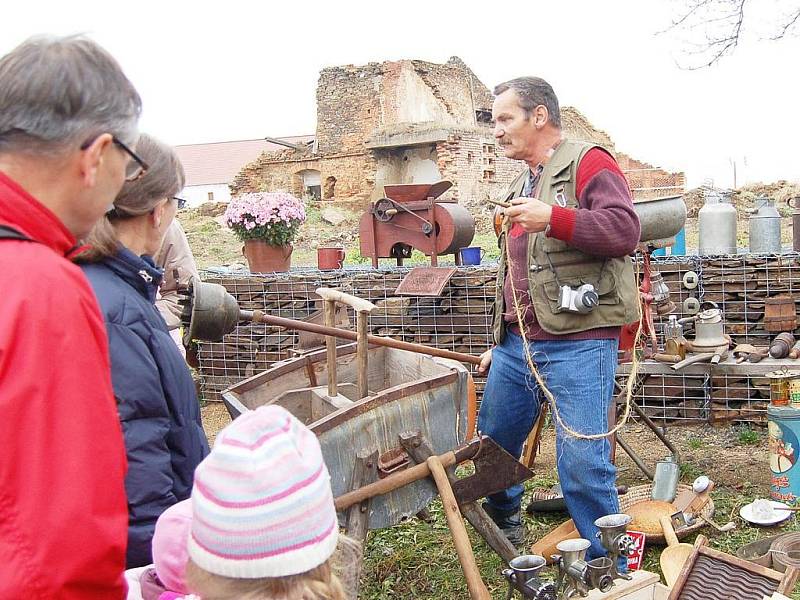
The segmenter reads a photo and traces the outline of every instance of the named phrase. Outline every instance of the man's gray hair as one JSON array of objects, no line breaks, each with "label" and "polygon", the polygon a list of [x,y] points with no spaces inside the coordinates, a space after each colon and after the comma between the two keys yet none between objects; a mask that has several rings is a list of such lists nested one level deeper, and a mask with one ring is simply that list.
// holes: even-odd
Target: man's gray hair
[{"label": "man's gray hair", "polygon": [[560,109],[557,97],[551,85],[546,81],[537,77],[519,77],[500,84],[495,87],[493,92],[496,97],[510,89],[516,92],[519,98],[519,105],[525,110],[526,116],[530,117],[536,106],[542,105],[546,106],[551,124],[560,129],[561,125]]},{"label": "man's gray hair", "polygon": [[0,59],[0,153],[25,153],[37,155],[59,155],[72,146],[77,148],[103,133],[110,133],[132,145],[137,139],[137,124],[141,109],[141,98],[114,58],[93,41],[83,36],[30,38]]}]

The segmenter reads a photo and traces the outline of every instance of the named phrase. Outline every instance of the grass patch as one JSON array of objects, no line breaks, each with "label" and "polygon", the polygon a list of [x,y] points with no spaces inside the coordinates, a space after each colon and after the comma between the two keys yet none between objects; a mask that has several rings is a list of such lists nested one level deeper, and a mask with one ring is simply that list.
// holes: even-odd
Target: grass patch
[{"label": "grass patch", "polygon": [[748,426],[744,426],[738,431],[737,440],[740,445],[749,446],[760,445],[762,436],[759,431]]},{"label": "grass patch", "polygon": [[690,449],[694,450],[698,450],[704,447],[705,443],[703,439],[699,437],[692,437],[687,440],[687,444]]}]

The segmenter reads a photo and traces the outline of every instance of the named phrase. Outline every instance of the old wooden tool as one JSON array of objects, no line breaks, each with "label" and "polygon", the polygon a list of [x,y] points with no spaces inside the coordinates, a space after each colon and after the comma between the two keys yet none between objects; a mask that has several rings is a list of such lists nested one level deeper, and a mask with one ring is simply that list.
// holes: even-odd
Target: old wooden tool
[{"label": "old wooden tool", "polygon": [[668,547],[661,553],[660,562],[661,569],[668,587],[673,587],[678,578],[684,564],[691,554],[693,550],[693,546],[689,544],[679,542],[674,530],[669,516],[661,516],[660,522]]},{"label": "old wooden tool", "polygon": [[[506,563],[520,555],[516,549],[487,514],[477,501],[467,501],[457,498],[460,510],[475,530],[486,542]],[[428,441],[424,439],[418,431],[402,433],[399,438],[402,446],[411,458],[417,463],[425,463],[429,457],[434,455],[433,449]],[[446,469],[446,474],[451,485],[456,483],[458,479],[455,473],[455,468],[452,466]],[[480,465],[476,463],[476,471]]]},{"label": "old wooden tool", "polygon": [[427,459],[426,463],[435,482],[442,500],[443,507],[461,565],[464,572],[471,599],[491,600],[488,590],[480,576],[468,536],[457,502],[441,461],[438,456],[432,456]]},{"label": "old wooden tool", "polygon": [[[481,436],[454,450],[438,456],[444,468],[469,460],[481,460],[481,454],[487,454],[494,458],[485,460],[492,467],[477,469],[475,474],[461,479],[453,486],[455,494],[461,502],[473,500],[504,489],[531,477],[533,473],[487,436]],[[397,472],[377,481],[337,497],[334,502],[338,512],[369,498],[384,494],[431,475],[427,462]]]}]

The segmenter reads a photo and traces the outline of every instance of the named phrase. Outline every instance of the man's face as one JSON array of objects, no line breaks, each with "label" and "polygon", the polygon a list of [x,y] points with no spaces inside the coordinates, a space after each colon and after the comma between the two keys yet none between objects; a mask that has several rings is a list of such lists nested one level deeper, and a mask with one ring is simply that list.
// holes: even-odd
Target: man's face
[{"label": "man's face", "polygon": [[[124,184],[126,168],[131,158],[121,149],[109,141],[100,149],[96,149],[100,160],[92,180],[93,184],[86,187],[81,201],[75,205],[76,213],[74,223],[77,230],[73,232],[79,238],[85,237],[89,233],[96,222],[100,220],[114,200]],[[93,151],[90,147],[87,151]]]},{"label": "man's face", "polygon": [[512,159],[525,160],[529,154],[534,141],[538,133],[531,118],[527,117],[524,110],[520,105],[517,93],[513,90],[509,89],[497,96],[493,103],[492,114],[495,125],[493,133],[498,143],[503,149],[505,156]]}]

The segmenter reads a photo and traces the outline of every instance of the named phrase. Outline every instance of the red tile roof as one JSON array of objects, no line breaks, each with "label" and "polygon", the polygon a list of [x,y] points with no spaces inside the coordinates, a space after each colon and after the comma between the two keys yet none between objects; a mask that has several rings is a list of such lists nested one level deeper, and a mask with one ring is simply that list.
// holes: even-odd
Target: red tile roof
[{"label": "red tile roof", "polygon": [[[284,146],[268,142],[263,139],[252,139],[235,141],[182,145],[174,147],[185,169],[187,186],[218,184],[225,184],[230,183],[238,172],[246,165],[254,160],[264,151],[275,151],[285,149]],[[313,140],[315,136],[307,135],[277,138],[287,142],[301,145]]]}]

